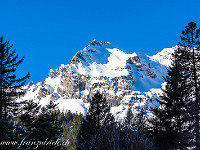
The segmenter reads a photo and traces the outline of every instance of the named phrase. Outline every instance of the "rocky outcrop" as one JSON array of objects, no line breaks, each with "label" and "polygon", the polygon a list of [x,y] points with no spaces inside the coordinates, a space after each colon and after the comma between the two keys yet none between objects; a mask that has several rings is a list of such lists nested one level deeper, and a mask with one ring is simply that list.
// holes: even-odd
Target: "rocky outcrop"
[{"label": "rocky outcrop", "polygon": [[40,88],[39,93],[38,91],[38,96],[42,98],[43,98],[50,94],[50,90],[49,92],[48,89],[44,88]]},{"label": "rocky outcrop", "polygon": [[36,84],[32,81],[30,81],[27,86],[29,88],[33,85],[34,85]]},{"label": "rocky outcrop", "polygon": [[101,46],[106,42],[94,40],[90,43],[90,45],[97,46]]},{"label": "rocky outcrop", "polygon": [[47,77],[53,78],[57,77],[60,73],[58,69],[50,69],[49,73],[48,73]]},{"label": "rocky outcrop", "polygon": [[68,69],[67,70],[60,83],[63,87],[63,89],[59,88],[58,87],[57,91],[60,95],[64,97],[65,96],[69,98],[70,99],[83,99],[84,102],[90,102],[93,96],[99,89],[106,98],[108,102],[111,106],[115,106],[119,104],[121,99],[124,97],[122,96],[120,97],[116,96],[117,91],[118,92],[122,92],[125,94],[123,95],[130,93],[131,86],[135,85],[134,84],[134,81],[132,75],[126,76],[112,78],[106,77],[101,76],[101,77],[91,77],[78,74],[73,72]]},{"label": "rocky outcrop", "polygon": [[131,64],[135,64],[140,63],[140,60],[138,56],[133,56],[135,57],[130,57],[127,61],[127,63]]}]

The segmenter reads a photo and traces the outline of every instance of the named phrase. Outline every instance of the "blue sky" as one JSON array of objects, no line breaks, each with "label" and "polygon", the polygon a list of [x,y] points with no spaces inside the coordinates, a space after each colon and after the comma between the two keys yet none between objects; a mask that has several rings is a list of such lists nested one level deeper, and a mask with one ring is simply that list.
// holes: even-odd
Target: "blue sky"
[{"label": "blue sky", "polygon": [[25,60],[18,70],[17,74],[19,77],[24,75],[28,72],[30,72],[31,76],[30,80],[36,82],[43,81],[51,68],[57,68],[61,64],[68,64],[76,52],[82,49],[90,43],[94,39],[108,41],[130,52],[141,52],[151,55],[155,54],[165,48],[174,46],[178,43],[181,32],[189,21],[197,22],[200,27],[200,12],[198,8],[200,5],[200,0],[103,0],[99,1],[91,0],[21,0],[0,0],[0,35],[3,35],[5,40],[9,40],[17,50],[17,53],[21,56],[25,56]]}]

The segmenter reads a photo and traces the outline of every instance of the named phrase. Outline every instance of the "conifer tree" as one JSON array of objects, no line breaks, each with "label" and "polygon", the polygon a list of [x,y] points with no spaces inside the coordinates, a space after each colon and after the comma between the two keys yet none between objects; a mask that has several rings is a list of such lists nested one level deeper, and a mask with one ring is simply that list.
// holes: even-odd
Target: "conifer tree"
[{"label": "conifer tree", "polygon": [[157,146],[161,149],[165,150],[172,149],[177,149],[177,148],[182,150],[186,148],[188,146],[188,142],[191,140],[189,136],[190,135],[188,126],[187,125],[190,121],[190,113],[188,109],[188,106],[190,102],[189,96],[190,90],[188,83],[188,74],[183,73],[183,69],[181,63],[180,65],[179,59],[180,49],[178,48],[174,53],[172,59],[172,63],[168,70],[168,74],[164,79],[166,83],[165,89],[162,89],[163,93],[159,100],[156,100],[159,102],[160,106],[152,109],[153,115],[154,113],[154,118],[150,121],[153,125],[153,132]]},{"label": "conifer tree", "polygon": [[[85,119],[83,119],[80,130],[79,131],[77,139],[78,140],[77,145],[77,149],[89,149],[94,143],[93,139],[97,137],[100,131],[101,127],[101,123],[105,118],[106,113],[109,111],[106,101],[100,93],[96,93],[92,99],[88,112]],[[94,138],[91,138],[92,137]]]},{"label": "conifer tree", "polygon": [[150,136],[145,128],[145,115],[142,110],[134,114],[133,113],[131,109],[132,108],[128,108],[127,114],[122,123],[121,127],[121,131],[120,135],[121,143],[120,148],[123,149],[130,150],[141,149],[154,150],[155,148],[153,140]]},{"label": "conifer tree", "polygon": [[189,76],[188,81],[189,79],[191,91],[191,101],[194,101],[193,108],[192,107],[193,112],[190,116],[194,116],[194,129],[195,141],[196,149],[200,149],[200,134],[199,129],[200,131],[199,123],[200,101],[199,103],[200,98],[199,91],[199,69],[200,53],[199,49],[200,43],[199,38],[200,40],[200,28],[197,28],[197,24],[193,22],[191,22],[184,28],[186,29],[182,31],[181,39],[181,43],[180,41],[179,45],[184,46],[184,51],[183,49],[182,54],[179,60],[184,68],[184,73],[188,74]]},{"label": "conifer tree", "polygon": [[[8,118],[0,118],[0,140],[1,142],[6,141],[4,142],[9,141],[11,141],[16,140],[17,142],[16,132],[14,131],[15,129],[12,121]],[[17,148],[13,145],[0,145],[0,149],[7,150],[11,150]]]},{"label": "conifer tree", "polygon": [[[57,108],[55,107],[58,106],[51,101],[50,102],[50,103],[41,109],[41,110],[40,114],[36,117],[34,123],[34,127],[33,131],[32,136],[33,137],[35,141],[45,141],[47,138],[48,140],[49,141],[54,141],[60,140],[62,132],[61,127],[59,127],[58,112]],[[38,148],[41,150],[47,150],[45,149],[52,150],[61,149],[61,146],[59,145],[51,145],[49,146],[45,145]]]},{"label": "conifer tree", "polygon": [[30,101],[25,101],[22,108],[21,107],[21,112],[20,112],[18,117],[25,132],[24,134],[24,138],[28,141],[34,140],[33,133],[33,132],[35,125],[35,121],[36,117],[38,114],[41,107],[37,105],[39,104],[36,103],[32,101],[34,100],[28,100]]},{"label": "conifer tree", "polygon": [[58,114],[58,110],[56,110],[56,106],[58,106],[51,101],[50,102],[50,103],[41,109],[41,111],[39,115],[35,118],[35,123],[33,133],[34,138],[37,140],[44,140],[48,138],[49,140],[53,140],[54,141],[58,139],[56,138],[59,138],[61,134],[61,128],[59,126]]},{"label": "conifer tree", "polygon": [[[81,124],[82,116],[81,114],[72,114],[69,110],[64,117],[66,117],[66,119],[67,120],[63,121],[62,125],[63,131],[63,135],[64,139],[63,140],[68,142],[68,143],[65,147],[70,150],[75,150],[76,148],[76,144],[78,132],[80,128]],[[72,117],[69,117],[69,113],[70,113]]]},{"label": "conifer tree", "polygon": [[11,50],[13,45],[11,45],[10,46],[9,41],[3,41],[3,36],[1,37],[0,38],[0,118],[6,118],[8,115],[9,108],[16,107],[15,102],[16,99],[21,96],[25,93],[25,90],[21,89],[22,86],[25,85],[26,79],[30,78],[29,77],[29,73],[25,76],[21,78],[17,78],[15,73],[17,69],[18,66],[24,61],[24,57],[23,57],[20,59],[19,60],[17,53],[16,55],[16,50]]},{"label": "conifer tree", "polygon": [[[14,113],[18,110],[18,104],[16,103],[16,99],[24,94],[25,94],[26,91],[22,89],[21,88],[29,77],[29,73],[25,76],[21,78],[17,78],[16,75],[16,71],[18,66],[24,61],[24,57],[23,56],[20,60],[16,52],[16,50],[12,50],[12,45],[9,44],[9,41],[4,41],[3,36],[1,36],[0,39],[0,134],[0,141],[16,141],[20,139],[18,136],[21,129],[20,128],[16,122],[14,122],[14,118],[13,117]],[[17,147],[11,146],[1,146],[2,149],[14,149]]]},{"label": "conifer tree", "polygon": [[[100,149],[105,149],[116,150],[120,148],[120,140],[121,142],[120,135],[120,129],[118,124],[115,120],[113,115],[109,112],[106,115],[106,117],[104,121],[103,122],[100,132],[100,137],[98,141],[99,141],[99,145],[101,145]],[[105,144],[102,144],[103,143]]]},{"label": "conifer tree", "polygon": [[[21,116],[20,114],[19,118],[25,131],[24,138],[27,141],[44,141],[47,139],[48,141],[52,141],[51,140],[55,142],[57,139],[61,137],[61,128],[59,127],[58,112],[56,109],[56,105],[52,102],[44,107],[41,108],[41,106],[31,100],[27,101],[26,101],[22,109]],[[42,146],[37,149],[60,149],[60,146],[55,145],[53,146]],[[35,145],[31,146],[30,144],[30,146],[26,146],[23,148],[31,148],[31,149],[35,147]]]}]

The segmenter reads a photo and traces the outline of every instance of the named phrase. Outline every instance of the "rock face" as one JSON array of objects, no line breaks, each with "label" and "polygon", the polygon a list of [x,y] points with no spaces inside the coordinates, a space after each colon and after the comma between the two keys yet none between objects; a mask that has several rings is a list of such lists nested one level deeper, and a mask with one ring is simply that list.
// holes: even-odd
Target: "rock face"
[{"label": "rock face", "polygon": [[61,99],[82,99],[84,103],[90,102],[94,94],[99,91],[105,96],[107,101],[112,108],[122,105],[142,107],[137,104],[145,103],[143,107],[145,107],[148,102],[145,98],[148,94],[152,93],[153,89],[160,89],[162,83],[164,82],[162,76],[166,75],[166,67],[158,62],[153,60],[151,57],[144,54],[136,53],[129,54],[124,52],[114,45],[108,42],[94,40],[94,41],[82,50],[76,53],[74,57],[71,60],[70,64],[66,65],[62,65],[57,69],[51,69],[43,84],[42,82],[35,84],[31,82],[27,85],[28,91],[23,99],[34,99],[42,102],[48,99],[55,101],[59,101]]},{"label": "rock face", "polygon": [[127,61],[127,63],[132,64],[136,64],[140,63],[140,60],[138,56],[133,56],[135,57],[130,57]]}]

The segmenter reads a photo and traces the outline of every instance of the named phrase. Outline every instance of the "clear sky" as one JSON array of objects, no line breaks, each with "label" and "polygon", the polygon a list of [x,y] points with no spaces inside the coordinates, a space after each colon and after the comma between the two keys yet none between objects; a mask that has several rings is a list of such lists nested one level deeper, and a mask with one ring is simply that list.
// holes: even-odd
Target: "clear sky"
[{"label": "clear sky", "polygon": [[36,82],[43,81],[51,68],[55,69],[61,65],[59,64],[68,64],[76,52],[82,49],[90,43],[94,39],[110,42],[123,49],[130,52],[141,52],[150,55],[155,54],[165,48],[174,46],[178,43],[181,32],[190,21],[196,22],[200,27],[200,12],[199,8],[200,4],[200,0],[101,0],[97,1],[93,0],[0,0],[0,35],[3,35],[5,40],[9,40],[17,50],[17,53],[21,56],[25,56],[25,61],[20,66],[18,72],[19,77],[24,75],[28,72],[30,72],[31,76],[30,80]]}]

